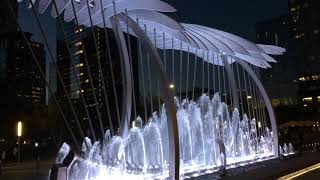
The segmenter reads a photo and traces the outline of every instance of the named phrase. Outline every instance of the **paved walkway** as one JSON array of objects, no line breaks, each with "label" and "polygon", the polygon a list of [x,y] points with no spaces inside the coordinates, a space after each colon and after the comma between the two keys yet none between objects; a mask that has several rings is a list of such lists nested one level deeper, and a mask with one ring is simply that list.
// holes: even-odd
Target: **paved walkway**
[{"label": "paved walkway", "polygon": [[[306,153],[300,154],[293,158],[289,159],[282,159],[284,160],[278,159],[270,160],[266,162],[263,162],[243,167],[232,169],[227,170],[227,175],[224,177],[218,179],[226,180],[237,180],[241,179],[248,180],[263,180],[276,179],[280,177],[294,172],[307,167],[311,166],[320,162],[320,152],[315,152],[313,153],[310,152]],[[318,171],[316,171],[311,173],[305,174],[305,179],[315,178],[320,180]],[[217,176],[215,175],[207,175],[196,178],[205,180],[210,179],[217,179]]]},{"label": "paved walkway", "polygon": [[2,174],[0,176],[0,180],[48,180],[49,170],[51,168],[52,164],[53,161],[49,160],[46,161],[40,161],[40,165],[38,170],[35,161],[24,162],[19,164],[13,164],[13,163],[5,165],[2,170]]}]

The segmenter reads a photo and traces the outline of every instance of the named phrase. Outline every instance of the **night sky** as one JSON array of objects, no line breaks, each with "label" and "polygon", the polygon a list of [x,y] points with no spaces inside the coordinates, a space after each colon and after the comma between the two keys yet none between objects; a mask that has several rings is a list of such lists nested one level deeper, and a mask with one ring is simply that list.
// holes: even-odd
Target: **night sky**
[{"label": "night sky", "polygon": [[235,34],[249,39],[255,42],[255,31],[254,27],[255,23],[273,18],[279,16],[283,15],[288,14],[288,0],[164,0],[175,7],[179,11],[176,13],[175,19],[180,22],[200,24],[211,27],[230,32]]}]

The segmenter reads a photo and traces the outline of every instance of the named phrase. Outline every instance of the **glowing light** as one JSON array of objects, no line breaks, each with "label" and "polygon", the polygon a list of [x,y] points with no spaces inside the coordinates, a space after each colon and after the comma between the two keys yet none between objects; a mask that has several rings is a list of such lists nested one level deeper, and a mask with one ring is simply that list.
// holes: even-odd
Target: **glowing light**
[{"label": "glowing light", "polygon": [[261,128],[261,123],[262,122],[258,121],[258,128]]},{"label": "glowing light", "polygon": [[247,99],[252,99],[252,96],[247,96]]},{"label": "glowing light", "polygon": [[306,97],[302,99],[304,100],[302,101],[312,101],[312,97]]},{"label": "glowing light", "polygon": [[174,87],[174,84],[170,84],[169,87],[171,89],[175,88]]},{"label": "glowing light", "polygon": [[278,178],[278,180],[290,180],[302,175],[309,172],[317,169],[320,168],[320,163],[316,164],[312,166],[305,168],[295,172],[282,177]]},{"label": "glowing light", "polygon": [[35,142],[35,147],[38,147],[39,145],[39,143],[37,142]]},{"label": "glowing light", "polygon": [[305,104],[302,106],[307,107],[307,104]]},{"label": "glowing light", "polygon": [[22,123],[20,120],[17,125],[17,136],[20,137],[21,137],[22,133]]}]

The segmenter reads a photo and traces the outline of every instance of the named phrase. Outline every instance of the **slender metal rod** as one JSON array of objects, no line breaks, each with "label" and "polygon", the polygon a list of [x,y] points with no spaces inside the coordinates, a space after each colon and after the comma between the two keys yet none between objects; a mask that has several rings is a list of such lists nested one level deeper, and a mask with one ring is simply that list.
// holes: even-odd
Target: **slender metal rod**
[{"label": "slender metal rod", "polygon": [[180,42],[180,60],[179,58],[180,62],[180,67],[179,71],[180,69],[179,82],[179,99],[182,103],[182,93],[181,95],[182,91],[182,42]]},{"label": "slender metal rod", "polygon": [[[242,69],[243,76],[245,88],[245,92],[246,94],[245,99],[247,106],[249,118],[250,119],[252,118],[251,113],[250,106],[248,100],[249,95],[248,92],[247,82],[246,73],[244,69],[244,68],[241,67]],[[237,64],[239,64],[238,61]]]},{"label": "slender metal rod", "polygon": [[252,86],[251,79],[248,75],[248,79],[249,85],[248,83],[249,86],[250,96],[249,100],[250,98],[252,108],[253,116],[252,118],[257,118],[257,117],[254,105],[255,103],[254,102],[253,91]]},{"label": "slender metal rod", "polygon": [[[150,99],[150,103],[151,115],[154,111],[153,110],[153,100],[152,85],[151,74],[150,59],[149,52],[147,52],[147,64],[148,72],[149,88]],[[144,29],[146,34],[147,34],[147,27],[145,23],[144,25]]]},{"label": "slender metal rod", "polygon": [[193,81],[192,96],[192,100],[194,100],[195,96],[194,98],[195,94],[195,91],[194,93],[195,89],[196,76],[197,64],[197,48],[195,53],[194,60],[194,64],[195,62],[194,66],[194,70]]},{"label": "slender metal rod", "polygon": [[239,65],[236,63],[235,62],[236,70],[237,74],[238,86],[240,97],[241,110],[242,116],[244,113],[244,109],[243,104],[244,104],[243,102],[242,89],[240,75],[239,69]]},{"label": "slender metal rod", "polygon": [[210,64],[209,51],[207,51],[207,79],[208,91],[207,92],[209,97],[210,95],[210,83],[209,81],[210,77],[209,79],[210,75]]},{"label": "slender metal rod", "polygon": [[[145,88],[145,80],[144,67],[142,55],[142,48],[141,43],[139,39],[138,37],[138,44],[139,56],[141,69],[142,83],[143,100],[144,107],[145,121],[146,123],[148,118],[147,113],[146,97]],[[138,19],[135,20],[138,22],[136,22],[139,26],[139,22]]]},{"label": "slender metal rod", "polygon": [[63,79],[55,59],[52,52],[50,48],[45,34],[41,24],[40,20],[34,7],[34,2],[33,4],[32,0],[30,2],[32,11],[35,17],[36,17],[36,21],[41,33],[41,35],[43,39],[45,45],[48,51],[50,57],[53,63],[56,68],[58,77],[61,82],[63,89],[66,95],[68,101],[70,105],[71,110],[76,122],[78,128],[80,132],[81,137],[84,138],[84,134],[79,120],[73,106],[68,92],[63,81]]},{"label": "slender metal rod", "polygon": [[[100,0],[100,5],[102,17],[103,27],[105,28],[103,28],[105,36],[106,51],[107,53],[108,58],[105,59],[109,59],[109,70],[111,74],[112,86],[112,88],[114,96],[115,103],[116,109],[116,113],[119,126],[120,126],[120,113],[118,99],[118,95],[116,90],[114,77],[113,68],[113,64],[111,58],[111,54],[109,42],[109,36],[106,27],[106,23],[104,13],[104,9],[102,5],[102,0]],[[109,119],[109,122],[111,125],[112,121],[111,116]],[[107,109],[108,111],[109,103],[106,103],[107,105]],[[107,99],[106,99],[107,101],[109,100]],[[107,60],[106,61],[107,64]],[[107,97],[108,99],[108,96]]]},{"label": "slender metal rod", "polygon": [[166,43],[166,40],[165,33],[163,33],[163,53],[164,65],[165,73],[167,71],[167,67],[165,66],[167,66],[166,55],[166,45],[165,47]]},{"label": "slender metal rod", "polygon": [[222,98],[222,97],[223,93],[222,95],[221,85],[220,70],[220,59],[217,53],[218,64],[217,68],[218,74],[218,85],[220,97]]},{"label": "slender metal rod", "polygon": [[187,71],[186,78],[186,99],[188,99],[189,85],[189,69],[190,55],[190,51],[189,53],[190,50],[188,45],[187,56],[187,68],[186,73]]},{"label": "slender metal rod", "polygon": [[133,68],[133,62],[131,46],[130,36],[129,32],[128,19],[128,13],[126,8],[125,12],[127,17],[126,21],[127,25],[127,39],[129,55],[129,60],[131,73],[132,87],[132,92],[133,102],[134,108],[133,106],[134,112],[134,118],[137,118],[137,105],[136,100],[135,87],[135,83]]},{"label": "slender metal rod", "polygon": [[213,80],[213,94],[217,93],[215,91],[216,87],[215,82],[216,77],[215,70],[215,55],[213,52],[212,56],[213,54],[212,62],[212,66]]},{"label": "slender metal rod", "polygon": [[175,80],[175,64],[174,60],[175,62],[174,57],[175,53],[174,46],[174,39],[172,36],[172,74],[173,86],[172,90],[174,97],[175,95],[175,85],[176,87]]},{"label": "slender metal rod", "polygon": [[45,83],[49,93],[52,98],[53,98],[54,102],[57,106],[63,120],[76,146],[77,150],[80,150],[80,147],[78,142],[67,120],[66,119],[65,115],[53,92],[47,80],[44,72],[41,66],[39,61],[34,52],[28,39],[22,29],[20,23],[19,23],[12,7],[8,0],[6,0],[7,5],[12,15],[11,17],[13,18],[16,23],[21,34],[31,53],[33,59],[40,72],[40,75],[42,79]]},{"label": "slender metal rod", "polygon": [[225,74],[225,70],[226,69],[222,68],[222,72],[223,82],[223,86],[224,90],[223,91],[224,95],[225,103],[228,104],[227,99],[227,95],[226,90],[227,92],[226,87],[226,81],[225,83],[226,79]]},{"label": "slender metal rod", "polygon": [[[159,81],[157,78],[157,87],[158,95],[157,93],[158,99],[158,111],[159,113],[161,108],[160,97],[160,90]],[[154,40],[155,48],[157,48],[157,39],[156,30],[154,27]]]},{"label": "slender metal rod", "polygon": [[[61,19],[60,14],[58,17],[58,18],[60,26],[62,30],[65,41],[67,48],[69,57],[72,65],[71,66],[73,72],[76,78],[76,82],[79,90],[80,88],[81,90],[81,85],[80,81],[79,76],[77,76],[76,68],[74,62],[75,64],[75,59],[74,59],[70,48],[70,44],[68,41],[68,39],[65,31],[63,26],[63,22]],[[93,136],[94,140],[96,139],[95,134],[89,112],[87,106],[86,101],[84,97],[82,92],[80,91],[79,95],[80,93],[81,100],[83,104],[87,118],[88,118],[88,122],[91,133]],[[55,10],[56,13],[59,14],[57,9],[56,0],[53,0],[53,6]],[[113,134],[113,129],[111,126],[111,131]]]},{"label": "slender metal rod", "polygon": [[202,51],[202,94],[204,94],[204,90],[205,84],[204,86],[205,82],[205,78],[204,73],[205,75],[204,69],[205,71],[204,64],[205,59],[204,55],[204,51]]}]

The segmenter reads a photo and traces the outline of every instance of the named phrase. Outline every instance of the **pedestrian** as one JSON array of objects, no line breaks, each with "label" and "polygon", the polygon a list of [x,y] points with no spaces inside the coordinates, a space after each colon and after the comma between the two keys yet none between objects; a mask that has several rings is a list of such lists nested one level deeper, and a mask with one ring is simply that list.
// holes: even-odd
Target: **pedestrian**
[{"label": "pedestrian", "polygon": [[4,149],[1,154],[0,163],[0,176],[2,173],[2,165],[4,162],[6,155],[6,153]]},{"label": "pedestrian", "polygon": [[18,152],[17,147],[14,147],[12,151],[12,153],[14,160],[18,161],[17,160],[17,154]]},{"label": "pedestrian", "polygon": [[6,152],[7,151],[3,150],[1,156],[1,160],[4,162],[6,158]]}]

